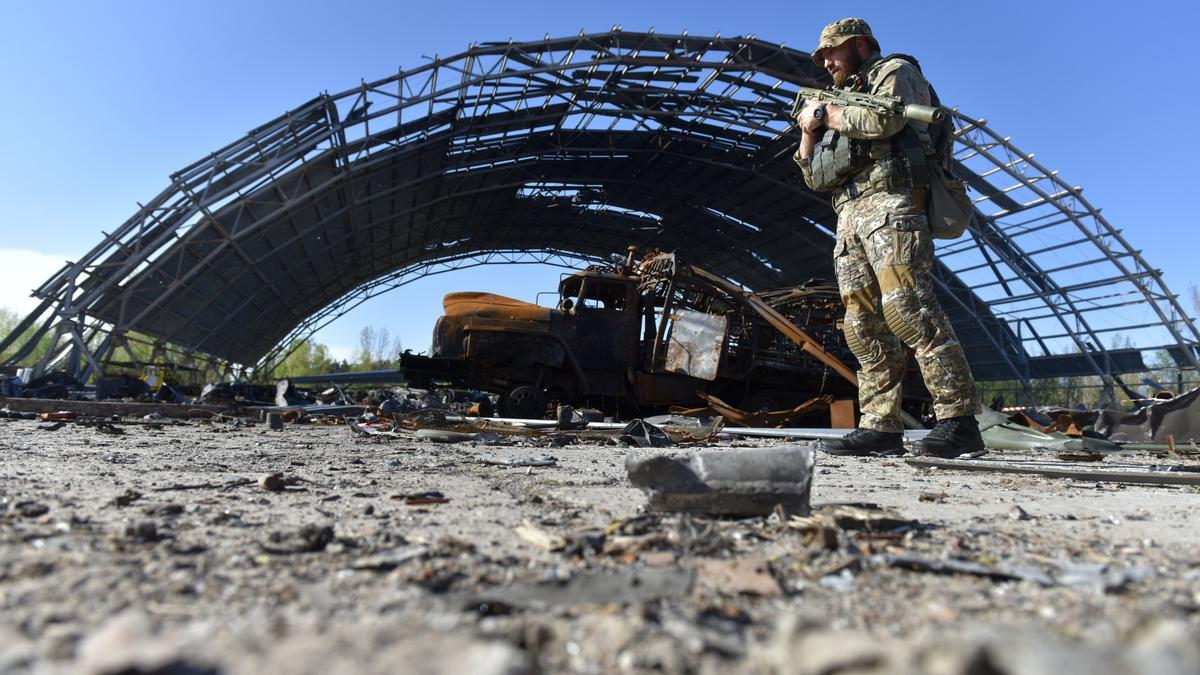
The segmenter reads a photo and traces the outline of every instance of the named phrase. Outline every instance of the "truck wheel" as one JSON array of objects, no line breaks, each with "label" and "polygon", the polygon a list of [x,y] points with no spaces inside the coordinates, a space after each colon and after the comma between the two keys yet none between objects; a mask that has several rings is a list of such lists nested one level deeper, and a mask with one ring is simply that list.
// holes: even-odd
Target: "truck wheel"
[{"label": "truck wheel", "polygon": [[533,386],[523,385],[515,388],[506,395],[502,402],[502,409],[504,416],[512,418],[533,419],[540,419],[544,416],[547,406],[547,399],[541,391]]},{"label": "truck wheel", "polygon": [[772,395],[760,393],[756,393],[748,396],[742,401],[739,407],[748,412],[772,412],[780,409],[779,405]]}]

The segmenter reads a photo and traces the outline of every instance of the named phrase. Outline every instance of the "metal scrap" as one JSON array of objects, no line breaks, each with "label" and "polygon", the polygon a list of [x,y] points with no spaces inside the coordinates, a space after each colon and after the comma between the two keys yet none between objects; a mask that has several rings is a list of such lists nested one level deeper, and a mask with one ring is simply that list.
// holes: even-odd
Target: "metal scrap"
[{"label": "metal scrap", "polygon": [[662,448],[669,447],[673,444],[671,438],[660,428],[643,420],[638,419],[630,422],[622,429],[618,439],[625,444],[645,448],[649,447],[656,448]]},{"label": "metal scrap", "polygon": [[993,450],[1020,450],[1037,449],[1059,452],[1113,453],[1122,450],[1117,444],[1103,438],[1083,437],[1071,437],[1059,432],[1046,432],[1013,422],[1007,416],[985,407],[981,414],[976,416],[979,421],[980,430],[986,447]]},{"label": "metal scrap", "polygon": [[828,408],[835,397],[828,395],[818,396],[790,409],[769,412],[745,411],[730,405],[713,395],[700,393],[701,397],[709,406],[715,412],[736,425],[748,427],[764,427],[779,428],[785,426],[801,416],[823,408]]},{"label": "metal scrap", "polygon": [[486,457],[479,459],[482,464],[512,467],[539,467],[556,466],[558,459],[548,455],[542,455],[538,456],[521,458],[515,457]]},{"label": "metal scrap", "polygon": [[790,513],[807,514],[815,452],[809,444],[769,448],[760,448],[731,451],[726,450],[694,451],[682,454],[663,451],[635,450],[627,455],[625,464],[630,481],[647,493],[651,511],[680,512],[750,516],[771,514],[778,506]]},{"label": "metal scrap", "polygon": [[992,461],[922,458],[911,458],[903,461],[914,467],[983,472],[1024,474],[1084,481],[1155,485],[1175,485],[1200,486],[1200,475],[1174,471],[1154,471],[1150,465],[1141,470],[1103,469],[1078,469],[1035,462],[1019,461]]},{"label": "metal scrap", "polygon": [[1170,399],[1155,402],[1132,413],[1116,411],[1099,411],[1095,424],[1095,431],[1117,442],[1167,442],[1168,437],[1173,437],[1176,442],[1200,441],[1200,387]]}]

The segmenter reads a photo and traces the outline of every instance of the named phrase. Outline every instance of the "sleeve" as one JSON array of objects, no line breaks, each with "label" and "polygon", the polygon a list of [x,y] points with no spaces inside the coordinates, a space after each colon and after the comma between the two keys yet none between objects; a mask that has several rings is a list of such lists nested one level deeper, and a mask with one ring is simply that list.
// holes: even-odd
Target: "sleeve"
[{"label": "sleeve", "polygon": [[[843,114],[843,128],[841,133],[847,137],[862,140],[872,140],[886,138],[894,135],[903,129],[907,121],[903,116],[876,113],[865,109],[851,106],[846,108]],[[884,66],[872,86],[871,93],[878,95],[897,96],[908,102],[928,102],[928,87],[913,67],[901,61],[898,66]]]},{"label": "sleeve", "polygon": [[793,156],[793,159],[800,168],[802,173],[805,184],[811,189],[813,189],[812,173],[811,168],[811,158],[801,158],[799,155],[799,148]]}]

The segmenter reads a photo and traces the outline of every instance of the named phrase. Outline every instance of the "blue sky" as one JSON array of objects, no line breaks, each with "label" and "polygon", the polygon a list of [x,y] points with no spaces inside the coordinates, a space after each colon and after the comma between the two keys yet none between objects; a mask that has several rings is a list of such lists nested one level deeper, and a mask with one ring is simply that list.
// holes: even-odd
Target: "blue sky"
[{"label": "blue sky", "polygon": [[[1189,44],[1200,14],[1195,3],[1034,3],[864,2],[853,5],[804,3],[615,2],[597,3],[458,1],[452,3],[322,2],[114,2],[4,3],[0,34],[0,125],[0,304],[23,309],[21,297],[65,260],[80,256],[169,183],[168,175],[324,90],[339,91],[422,62],[424,56],[461,52],[472,41],[527,39],[608,30],[614,23],[633,31],[748,34],[810,50],[822,25],[849,12],[869,19],[885,50],[916,54],[946,103],[978,116],[1074,184],[1165,274],[1168,286],[1179,294],[1200,281],[1196,252],[1198,218],[1189,206],[1197,188],[1200,145],[1195,129],[1200,93]],[[371,301],[318,336],[341,353],[349,352],[362,325],[386,326],[409,347],[425,348],[445,291],[492,288],[526,300],[554,287],[560,270],[535,267],[501,275],[492,267],[439,276]],[[1178,39],[1165,31],[1179,25]]]}]

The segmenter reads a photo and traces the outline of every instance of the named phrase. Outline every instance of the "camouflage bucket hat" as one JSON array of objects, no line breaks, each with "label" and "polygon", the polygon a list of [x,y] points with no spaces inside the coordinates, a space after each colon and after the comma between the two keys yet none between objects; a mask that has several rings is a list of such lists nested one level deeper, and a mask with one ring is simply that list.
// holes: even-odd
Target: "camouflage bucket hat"
[{"label": "camouflage bucket hat", "polygon": [[878,52],[879,45],[866,21],[860,18],[846,18],[834,22],[828,25],[822,30],[817,48],[812,53],[813,60],[819,65],[823,65],[822,52],[827,49],[834,48],[855,37],[865,37],[872,43]]}]

